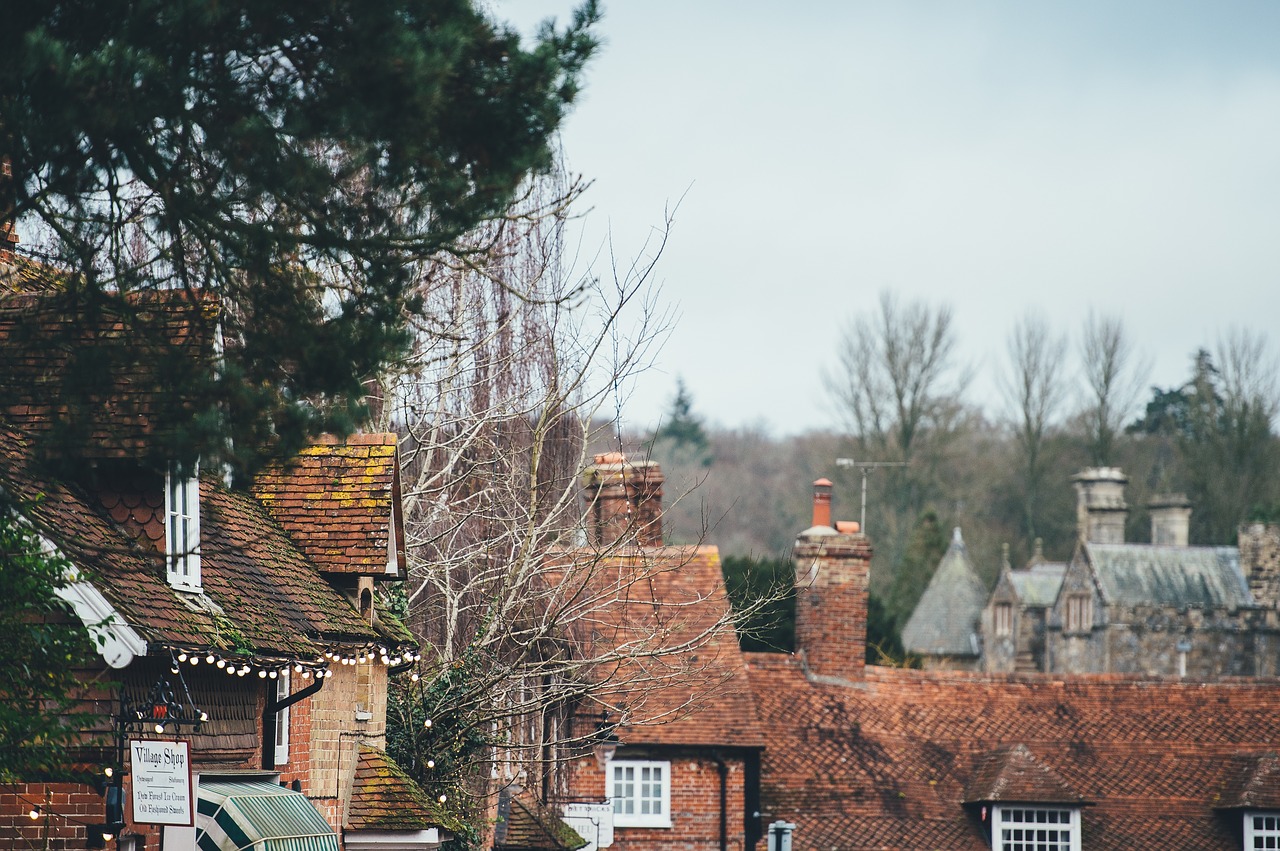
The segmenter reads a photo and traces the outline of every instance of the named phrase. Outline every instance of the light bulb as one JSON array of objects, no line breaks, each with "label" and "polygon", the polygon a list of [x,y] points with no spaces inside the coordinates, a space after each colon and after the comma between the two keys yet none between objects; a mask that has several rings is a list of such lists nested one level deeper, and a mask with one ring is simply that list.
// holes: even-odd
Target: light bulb
[{"label": "light bulb", "polygon": [[435,761],[430,759],[427,762],[427,767],[430,768],[434,768],[435,766]]},{"label": "light bulb", "polygon": [[238,676],[243,677],[248,673],[248,668],[241,668],[236,672]]},{"label": "light bulb", "polygon": [[424,725],[427,728],[431,728],[433,724],[432,720],[430,719],[426,719]]},{"label": "light bulb", "polygon": [[114,771],[112,767],[109,766],[104,769],[104,776],[108,778],[112,778]]},{"label": "light bulb", "polygon": [[41,808],[38,806],[33,806],[29,812],[29,817],[33,820],[38,820],[41,814]]},{"label": "light bulb", "polygon": [[164,725],[160,723],[157,723],[154,729],[157,734],[162,734],[164,731]]},{"label": "light bulb", "polygon": [[415,672],[411,676],[411,681],[413,682],[417,682],[421,679],[420,678],[419,674]]},{"label": "light bulb", "polygon": [[278,672],[275,670],[270,670],[268,676],[272,679],[278,679]]},{"label": "light bulb", "polygon": [[303,667],[300,663],[296,663],[294,666],[295,673],[303,673]]},{"label": "light bulb", "polygon": [[227,666],[226,660],[219,658],[216,663],[218,668],[223,669]]},{"label": "light bulb", "polygon": [[304,680],[309,679],[311,675],[309,671],[303,671],[301,675]]},{"label": "light bulb", "polygon": [[185,652],[180,652],[177,657],[179,662],[183,662],[187,660],[188,656]]},{"label": "light bulb", "polygon": [[199,662],[199,657],[194,655],[189,657],[189,661],[192,666],[196,666]]},{"label": "light bulb", "polygon": [[211,653],[206,656],[205,661],[208,664],[213,664],[216,657]]},{"label": "light bulb", "polygon": [[209,719],[208,713],[204,711],[200,711],[200,722],[207,722]]},{"label": "light bulb", "polygon": [[445,803],[447,800],[447,795],[441,794],[437,800],[441,803]]},{"label": "light bulb", "polygon": [[259,670],[257,675],[261,678],[265,679],[268,673],[264,670]]}]

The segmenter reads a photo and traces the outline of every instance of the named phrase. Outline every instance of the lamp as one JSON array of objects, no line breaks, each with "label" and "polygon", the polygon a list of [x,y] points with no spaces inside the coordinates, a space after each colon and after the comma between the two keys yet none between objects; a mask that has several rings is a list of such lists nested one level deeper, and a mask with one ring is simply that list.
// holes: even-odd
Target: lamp
[{"label": "lamp", "polygon": [[594,733],[591,738],[593,752],[599,765],[602,770],[614,756],[620,743],[618,736],[614,732],[616,725],[609,723],[607,712],[602,711],[599,722]]}]

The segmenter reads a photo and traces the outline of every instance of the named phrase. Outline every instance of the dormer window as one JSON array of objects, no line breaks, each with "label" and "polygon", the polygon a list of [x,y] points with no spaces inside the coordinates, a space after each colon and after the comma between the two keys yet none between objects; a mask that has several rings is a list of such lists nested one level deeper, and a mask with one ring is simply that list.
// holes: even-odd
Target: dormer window
[{"label": "dormer window", "polygon": [[169,584],[177,590],[201,591],[200,562],[199,497],[198,465],[190,470],[189,475],[183,475],[181,468],[175,464],[170,464],[166,474],[165,499],[166,522],[165,527],[166,571]]},{"label": "dormer window", "polygon": [[1007,806],[998,804],[993,810],[992,851],[1080,851],[1080,809],[1075,807],[1047,807],[1020,805]]},{"label": "dormer window", "polygon": [[1248,851],[1255,849],[1280,849],[1280,813],[1274,812],[1246,812],[1244,830],[1244,848]]}]

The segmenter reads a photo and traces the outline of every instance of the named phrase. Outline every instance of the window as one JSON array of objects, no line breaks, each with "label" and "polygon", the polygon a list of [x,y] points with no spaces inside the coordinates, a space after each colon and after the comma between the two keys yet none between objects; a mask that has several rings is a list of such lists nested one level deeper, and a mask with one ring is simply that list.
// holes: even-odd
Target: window
[{"label": "window", "polygon": [[1280,813],[1270,813],[1250,812],[1245,815],[1245,841],[1244,846],[1247,851],[1251,849],[1280,849]]},{"label": "window", "polygon": [[180,475],[176,465],[170,465],[166,476],[165,499],[166,523],[165,529],[166,563],[167,577],[170,585],[181,590],[200,591],[200,575],[199,492],[198,469],[193,469],[188,477]]},{"label": "window", "polygon": [[1092,600],[1089,595],[1070,595],[1066,601],[1066,631],[1071,632],[1087,632],[1093,627]]},{"label": "window", "polygon": [[611,793],[615,827],[671,827],[669,807],[670,793],[670,763],[649,761],[610,762]]},{"label": "window", "polygon": [[1074,808],[1037,808],[996,806],[994,810],[994,823],[992,837],[992,851],[1080,851],[1079,810]]},{"label": "window", "polygon": [[[290,709],[286,707],[277,711],[275,715],[275,738],[274,765],[283,765],[288,763],[289,751],[289,731]],[[290,679],[290,672],[286,667],[280,674],[276,682],[276,700],[283,700],[291,694]]]},{"label": "window", "polygon": [[993,618],[995,635],[999,637],[1007,637],[1012,635],[1012,605],[1009,603],[997,603],[994,608]]}]

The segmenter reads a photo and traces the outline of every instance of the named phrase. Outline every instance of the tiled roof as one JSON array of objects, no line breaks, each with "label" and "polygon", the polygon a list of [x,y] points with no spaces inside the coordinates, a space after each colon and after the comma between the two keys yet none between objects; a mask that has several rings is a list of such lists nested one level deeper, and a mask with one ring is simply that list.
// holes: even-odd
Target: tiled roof
[{"label": "tiled roof", "polygon": [[389,537],[394,534],[397,547],[397,578],[404,578],[403,524],[395,508],[399,499],[397,439],[394,434],[350,435],[344,443],[331,438],[303,450],[285,466],[272,466],[258,475],[251,490],[320,570],[335,573],[357,573],[381,576],[388,575]]},{"label": "tiled roof", "polygon": [[1024,606],[1039,608],[1046,608],[1054,604],[1061,586],[1067,565],[1063,563],[1041,562],[1025,569],[1009,571],[1009,576],[1015,591]]},{"label": "tiled roof", "polygon": [[94,302],[89,295],[54,288],[39,292],[4,293],[0,303],[0,417],[29,434],[48,434],[55,430],[70,430],[83,457],[137,459],[157,451],[163,424],[187,409],[190,381],[208,365],[217,303],[211,296],[172,291]]},{"label": "tiled roof", "polygon": [[1146,605],[1195,606],[1236,608],[1254,605],[1239,565],[1239,553],[1237,547],[1184,547],[1137,544],[1091,544],[1086,545],[1087,557],[1092,565],[1106,603],[1131,606]]},{"label": "tiled roof", "polygon": [[383,751],[360,744],[350,800],[346,813],[345,831],[405,831],[426,829],[443,825],[450,829],[457,829],[455,821]]},{"label": "tiled roof", "polygon": [[[616,731],[624,745],[734,745],[756,748],[764,743],[744,673],[743,658],[732,628],[713,629],[717,623],[727,624],[730,608],[724,592],[718,549],[710,546],[686,547],[627,548],[605,556],[596,569],[599,577],[612,572],[618,579],[609,602],[595,607],[580,620],[590,646],[598,650],[622,648],[620,661],[596,671],[595,675],[608,681],[600,698],[621,710],[623,724]],[[634,571],[641,581],[626,578]]]},{"label": "tiled roof", "polygon": [[977,637],[979,619],[988,598],[988,591],[977,575],[969,558],[965,545],[957,527],[952,541],[901,634],[904,648],[911,653],[962,656],[977,656],[980,649]]},{"label": "tiled roof", "polygon": [[1126,849],[1154,846],[1205,849],[1239,849],[1238,823],[1219,811],[1232,771],[1241,772],[1238,756],[1270,754],[1280,734],[1280,681],[1238,680],[1213,683],[1143,679],[1118,675],[1089,675],[1065,679],[1051,675],[990,675],[915,671],[868,666],[864,682],[852,686],[808,681],[794,657],[778,654],[747,654],[748,672],[763,727],[771,732],[762,765],[762,800],[766,821],[781,819],[797,823],[794,849],[989,849],[978,817],[963,806],[995,750],[1021,745],[1060,777],[1066,788],[1094,805],[1083,809],[1083,848]]},{"label": "tiled roof", "polygon": [[[403,628],[379,630],[362,621],[352,603],[323,578],[249,494],[226,490],[216,478],[206,476],[201,481],[202,595],[175,591],[165,580],[162,553],[150,536],[130,533],[127,524],[115,520],[123,501],[109,508],[76,485],[47,479],[33,458],[28,439],[13,429],[0,428],[0,486],[25,503],[24,513],[84,571],[130,625],[151,644],[219,649],[245,655],[293,658],[315,657],[331,642],[402,641]],[[143,509],[141,504],[128,512],[128,520]]]},{"label": "tiled roof", "polygon": [[1225,809],[1235,808],[1244,809],[1280,811],[1280,760],[1275,751],[1238,757],[1227,767],[1222,793],[1215,806]]},{"label": "tiled roof", "polygon": [[494,848],[504,851],[576,851],[589,843],[554,813],[539,804],[532,795],[526,792],[514,795],[504,790],[500,795],[498,811],[498,823],[495,827]]},{"label": "tiled roof", "polygon": [[1020,802],[1080,804],[1082,799],[1057,772],[1036,758],[1025,744],[997,748],[978,758],[974,772],[965,795],[965,802]]}]

